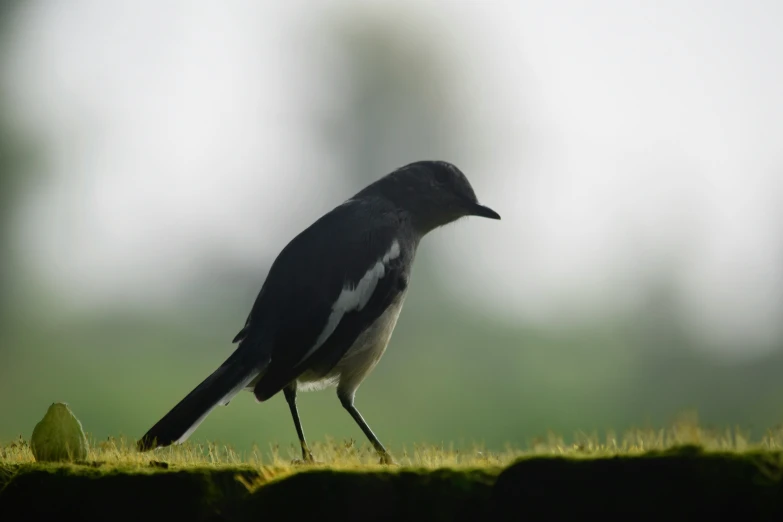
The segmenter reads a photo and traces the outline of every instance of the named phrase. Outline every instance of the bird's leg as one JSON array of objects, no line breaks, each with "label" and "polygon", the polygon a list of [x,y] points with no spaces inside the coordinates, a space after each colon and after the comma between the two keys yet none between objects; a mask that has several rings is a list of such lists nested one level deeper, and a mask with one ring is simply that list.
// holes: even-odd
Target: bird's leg
[{"label": "bird's leg", "polygon": [[393,464],[394,462],[391,456],[378,439],[373,432],[354,405],[354,394],[338,393],[338,397],[342,405],[350,414],[372,444],[380,456],[380,464]]},{"label": "bird's leg", "polygon": [[296,404],[296,383],[292,383],[284,388],[284,395],[290,409],[291,414],[293,418],[298,437],[300,442],[302,453],[302,457],[305,462],[312,463],[313,459],[312,455],[307,445],[301,424]]}]

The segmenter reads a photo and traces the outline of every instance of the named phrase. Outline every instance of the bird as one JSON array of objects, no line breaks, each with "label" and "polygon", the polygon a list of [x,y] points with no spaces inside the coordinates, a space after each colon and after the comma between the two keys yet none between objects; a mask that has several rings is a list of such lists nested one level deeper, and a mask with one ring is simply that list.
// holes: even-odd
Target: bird
[{"label": "bird", "polygon": [[473,188],[464,173],[453,163],[440,160],[422,160],[408,163],[380,177],[313,222],[287,243],[274,259],[244,324],[231,343],[238,345],[225,361],[179,402],[136,442],[139,452],[185,442],[216,406],[225,406],[241,391],[253,392],[256,402],[263,403],[282,391],[290,411],[301,448],[303,462],[314,463],[297,409],[297,393],[336,387],[336,396],[377,452],[381,464],[394,464],[392,457],[355,406],[356,391],[385,353],[408,292],[414,259],[421,240],[433,230],[471,215],[500,221],[500,214],[479,202]]}]

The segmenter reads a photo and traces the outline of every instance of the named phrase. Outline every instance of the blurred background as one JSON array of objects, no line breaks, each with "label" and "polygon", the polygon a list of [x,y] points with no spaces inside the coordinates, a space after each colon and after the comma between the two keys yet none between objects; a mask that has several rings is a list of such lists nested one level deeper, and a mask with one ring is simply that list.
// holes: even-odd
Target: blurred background
[{"label": "blurred background", "polygon": [[[771,1],[546,2],[410,1],[253,2],[248,1],[2,1],[0,14],[0,441],[27,437],[53,401],[67,402],[92,437],[139,437],[226,358],[275,256],[295,234],[368,183],[398,167],[421,158],[453,161],[468,175],[481,201],[500,212],[502,221],[468,219],[430,234],[419,249],[410,292],[388,351],[357,394],[357,406],[382,441],[395,451],[418,444],[519,446],[552,430],[568,438],[575,432],[666,425],[682,411],[696,411],[703,425],[741,426],[757,436],[783,421],[783,4]],[[209,416],[190,440],[225,442],[241,450],[296,443],[296,434],[282,394],[261,405],[245,392]],[[330,390],[300,396],[300,410],[308,440],[365,438]]]}]

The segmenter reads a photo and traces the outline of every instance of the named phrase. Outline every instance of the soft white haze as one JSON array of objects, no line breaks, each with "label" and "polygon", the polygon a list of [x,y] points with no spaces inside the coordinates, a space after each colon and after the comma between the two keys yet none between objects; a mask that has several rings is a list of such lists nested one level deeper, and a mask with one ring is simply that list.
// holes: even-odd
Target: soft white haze
[{"label": "soft white haze", "polygon": [[16,34],[11,61],[2,78],[11,84],[20,122],[51,139],[54,153],[48,165],[55,182],[42,188],[21,218],[20,246],[43,275],[62,288],[74,306],[126,299],[141,303],[162,300],[188,281],[190,269],[218,252],[233,262],[251,266],[275,254],[294,233],[349,195],[354,188],[331,184],[337,167],[307,127],[308,112],[330,110],[309,73],[328,70],[327,54],[303,29],[331,9],[388,10],[395,23],[412,24],[455,53],[462,79],[454,88],[467,110],[480,115],[487,159],[462,165],[481,199],[503,215],[500,223],[471,219],[434,237],[453,295],[482,300],[505,318],[558,323],[614,313],[636,303],[635,277],[644,275],[652,256],[668,256],[679,272],[681,294],[694,325],[702,327],[718,350],[740,340],[749,354],[781,336],[783,255],[783,4],[774,1],[540,2],[327,2],[237,2],[95,2],[41,3],[29,8]]}]

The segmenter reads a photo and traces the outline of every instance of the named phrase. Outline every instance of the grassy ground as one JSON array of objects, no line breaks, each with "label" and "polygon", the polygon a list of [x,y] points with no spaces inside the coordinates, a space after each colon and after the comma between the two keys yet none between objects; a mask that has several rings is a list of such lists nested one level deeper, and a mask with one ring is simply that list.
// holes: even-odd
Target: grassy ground
[{"label": "grassy ground", "polygon": [[5,444],[0,451],[0,520],[23,516],[75,516],[83,520],[249,520],[292,515],[305,519],[339,511],[342,522],[350,520],[497,520],[527,518],[561,520],[576,516],[600,516],[612,513],[627,516],[655,516],[671,520],[693,520],[705,517],[734,515],[744,520],[783,520],[783,429],[771,430],[753,441],[742,429],[710,430],[686,421],[662,430],[638,430],[602,438],[578,433],[568,442],[553,434],[524,448],[489,453],[480,448],[417,447],[395,456],[398,466],[382,466],[367,444],[331,442],[311,446],[318,464],[305,466],[291,462],[299,456],[297,448],[272,448],[240,454],[225,446],[188,444],[144,453],[135,452],[133,441],[117,440],[93,441],[87,461],[69,464],[38,464],[24,439]]},{"label": "grassy ground", "polygon": [[[452,445],[432,446],[415,445],[394,456],[397,466],[423,468],[494,468],[505,467],[519,458],[533,456],[604,457],[619,455],[628,456],[639,455],[652,450],[663,450],[684,445],[697,445],[708,451],[746,451],[750,450],[771,451],[783,450],[783,426],[771,429],[754,440],[747,431],[737,428],[730,428],[719,430],[702,427],[694,418],[685,418],[671,426],[657,430],[637,429],[620,434],[609,433],[601,438],[594,434],[576,433],[567,441],[561,436],[551,433],[535,440],[526,448],[509,447],[502,451],[488,451],[480,447],[456,448]],[[247,452],[240,452],[227,445],[186,443],[142,453],[136,451],[133,440],[110,438],[103,440],[90,439],[89,463],[103,467],[146,468],[153,462],[160,466],[183,469],[190,467],[228,468],[239,466],[291,472],[311,467],[327,466],[334,469],[384,469],[370,445],[355,441],[341,441],[311,442],[311,450],[318,464],[311,466],[302,466],[298,461],[300,454],[298,447],[272,445],[264,451],[257,447]],[[36,463],[27,439],[19,439],[0,445],[0,466]]]}]

